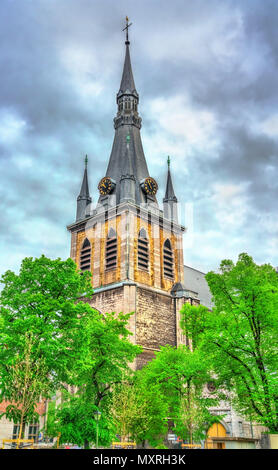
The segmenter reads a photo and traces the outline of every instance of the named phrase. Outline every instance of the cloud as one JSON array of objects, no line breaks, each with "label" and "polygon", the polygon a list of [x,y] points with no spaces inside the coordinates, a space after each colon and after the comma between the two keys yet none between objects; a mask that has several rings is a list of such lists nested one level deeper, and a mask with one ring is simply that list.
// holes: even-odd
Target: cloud
[{"label": "cloud", "polygon": [[119,87],[124,55],[124,38],[122,29],[127,10],[131,19],[131,56],[136,86],[140,96],[139,111],[143,119],[142,138],[150,173],[158,180],[160,202],[164,194],[167,168],[166,159],[170,154],[172,174],[176,194],[181,204],[192,204],[192,217],[187,216],[192,229],[189,241],[185,236],[185,259],[187,264],[207,270],[216,268],[222,258],[236,258],[239,252],[247,251],[259,262],[267,261],[277,266],[277,202],[278,190],[277,147],[278,143],[277,94],[278,39],[277,34],[278,6],[277,1],[233,0],[159,1],[154,0],[128,3],[124,0],[99,2],[88,0],[29,0],[2,0],[0,5],[1,71],[0,104],[0,159],[2,182],[0,189],[1,225],[0,229],[1,271],[11,268],[17,270],[23,256],[39,256],[43,252],[52,257],[69,255],[69,236],[65,226],[74,221],[77,197],[81,183],[85,154],[89,155],[89,180],[93,201],[97,200],[97,183],[105,173],[113,141],[113,118],[116,112],[115,97]]}]

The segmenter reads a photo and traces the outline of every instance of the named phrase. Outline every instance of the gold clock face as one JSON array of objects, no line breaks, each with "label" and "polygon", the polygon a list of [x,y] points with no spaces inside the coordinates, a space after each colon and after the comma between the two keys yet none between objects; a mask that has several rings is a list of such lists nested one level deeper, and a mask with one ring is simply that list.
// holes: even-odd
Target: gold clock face
[{"label": "gold clock face", "polygon": [[106,177],[102,178],[98,185],[98,188],[101,195],[106,195],[110,193],[112,189],[112,182],[110,177]]},{"label": "gold clock face", "polygon": [[147,194],[154,195],[157,193],[158,187],[158,186],[155,180],[151,177],[147,177],[144,182],[144,189]]}]

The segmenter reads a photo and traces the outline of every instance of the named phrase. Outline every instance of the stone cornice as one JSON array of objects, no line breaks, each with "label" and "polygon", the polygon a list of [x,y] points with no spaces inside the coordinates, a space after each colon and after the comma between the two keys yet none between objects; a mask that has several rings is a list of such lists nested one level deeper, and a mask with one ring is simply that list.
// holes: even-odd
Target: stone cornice
[{"label": "stone cornice", "polygon": [[83,220],[74,223],[67,226],[67,229],[72,232],[83,230],[88,226],[92,226],[97,223],[105,220],[109,220],[116,217],[116,216],[128,211],[140,216],[144,220],[148,220],[151,218],[152,223],[158,224],[159,226],[176,233],[185,232],[186,228],[183,226],[167,219],[163,216],[163,212],[157,207],[151,207],[145,208],[141,206],[138,206],[129,202],[124,202],[118,205],[110,207],[108,210],[104,210],[101,206],[99,209],[94,210],[93,215]]}]

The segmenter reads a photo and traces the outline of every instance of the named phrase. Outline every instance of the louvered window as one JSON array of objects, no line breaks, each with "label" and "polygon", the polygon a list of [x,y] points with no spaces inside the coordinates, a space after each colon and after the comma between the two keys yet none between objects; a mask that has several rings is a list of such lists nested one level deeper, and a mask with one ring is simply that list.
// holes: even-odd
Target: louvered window
[{"label": "louvered window", "polygon": [[144,269],[148,270],[149,256],[149,245],[145,229],[141,229],[139,233],[138,240],[138,268],[140,269]]},{"label": "louvered window", "polygon": [[106,269],[111,269],[116,268],[117,264],[117,237],[116,232],[112,229],[111,229],[108,236],[106,243]]},{"label": "louvered window", "polygon": [[86,238],[83,243],[80,255],[80,267],[81,271],[83,271],[90,270],[91,266],[91,245],[88,239]]},{"label": "louvered window", "polygon": [[174,264],[173,255],[171,244],[169,240],[167,239],[164,244],[163,253],[163,254],[164,276],[169,278],[172,279],[174,278],[174,274],[173,265]]}]

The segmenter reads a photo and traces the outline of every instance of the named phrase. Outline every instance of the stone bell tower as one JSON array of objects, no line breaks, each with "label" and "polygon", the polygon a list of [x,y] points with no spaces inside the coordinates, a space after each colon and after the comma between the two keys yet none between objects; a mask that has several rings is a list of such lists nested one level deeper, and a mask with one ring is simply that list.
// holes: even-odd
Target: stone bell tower
[{"label": "stone bell tower", "polygon": [[122,77],[117,97],[117,113],[114,119],[115,136],[106,173],[98,185],[99,195],[98,202],[93,209],[89,190],[86,159],[83,181],[80,194],[77,200],[77,213],[76,222],[67,227],[71,232],[71,257],[82,271],[91,270],[94,290],[92,305],[102,312],[134,312],[130,320],[129,328],[133,335],[130,340],[143,347],[143,352],[137,359],[136,367],[139,368],[154,357],[154,353],[161,346],[168,344],[173,346],[185,341],[180,332],[178,314],[181,304],[175,293],[183,283],[183,250],[182,237],[185,230],[178,222],[177,207],[177,199],[174,192],[169,159],[165,197],[163,201],[163,210],[160,210],[156,197],[158,183],[149,174],[140,134],[141,118],[138,111],[139,97],[135,84],[131,65],[128,32],[129,25],[127,20],[126,30],[125,57]]}]

